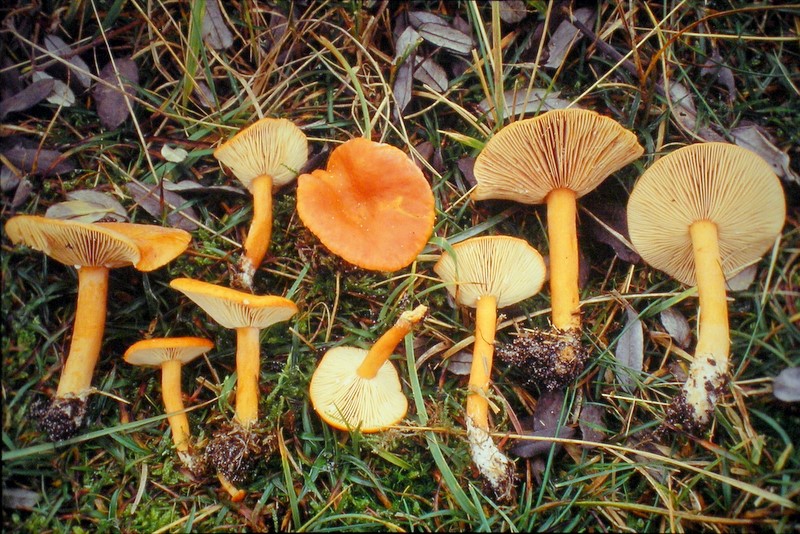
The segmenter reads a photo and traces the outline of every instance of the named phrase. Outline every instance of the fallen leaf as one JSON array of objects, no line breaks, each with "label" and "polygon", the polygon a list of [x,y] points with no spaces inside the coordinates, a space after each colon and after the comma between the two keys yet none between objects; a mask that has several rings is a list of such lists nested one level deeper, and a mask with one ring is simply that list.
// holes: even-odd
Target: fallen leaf
[{"label": "fallen leaf", "polygon": [[423,60],[417,57],[414,58],[415,68],[413,72],[413,77],[419,81],[429,86],[439,92],[443,92],[447,90],[449,83],[444,69],[430,57]]},{"label": "fallen leaf", "polygon": [[2,493],[2,500],[4,508],[27,511],[34,511],[36,506],[41,498],[41,494],[27,489],[19,488],[8,488],[4,487]]},{"label": "fallen leaf", "polygon": [[418,27],[424,24],[431,24],[448,25],[447,21],[443,18],[427,11],[412,11],[408,13],[408,23],[415,28],[420,28]]},{"label": "fallen leaf", "polygon": [[400,35],[397,40],[395,46],[395,55],[393,61],[395,65],[404,60],[414,53],[422,39],[418,32],[411,26],[407,26]]},{"label": "fallen leaf", "polygon": [[[537,437],[549,437],[570,438],[574,436],[576,429],[565,425],[562,420],[562,412],[564,408],[565,396],[563,391],[559,390],[545,391],[540,397],[533,415],[529,418],[525,418],[520,421],[526,429],[522,434]],[[529,458],[550,452],[552,445],[559,449],[561,445],[549,440],[516,440],[510,452],[521,457]]]},{"label": "fallen leaf", "polygon": [[[579,30],[569,20],[565,19],[559,25],[550,38],[548,45],[548,59],[544,66],[550,68],[559,68],[575,42],[577,42],[581,37]],[[582,23],[586,25],[594,15],[594,10],[587,7],[582,7],[573,11],[574,17]]]},{"label": "fallen leaf", "polygon": [[603,442],[605,439],[607,428],[603,421],[603,416],[606,410],[603,406],[596,404],[584,404],[581,410],[579,418],[579,427],[581,430],[581,435],[583,440],[594,442]]},{"label": "fallen leaf", "polygon": [[184,149],[179,147],[173,148],[165,144],[160,151],[162,156],[167,161],[174,163],[180,163],[184,161],[188,156],[188,152]]},{"label": "fallen leaf", "polygon": [[422,38],[431,43],[458,54],[467,55],[470,53],[474,45],[471,37],[447,24],[428,22],[420,25],[417,30]]},{"label": "fallen leaf", "polygon": [[13,112],[23,111],[29,109],[48,97],[53,89],[54,83],[54,79],[43,79],[33,83],[26,88],[12,96],[3,100],[0,104],[0,119]]},{"label": "fallen leaf", "polygon": [[[509,90],[504,92],[505,107],[499,118],[503,120],[511,116],[521,116],[525,114],[534,114],[554,109],[562,109],[571,105],[570,101],[560,98],[560,92],[539,88],[531,88],[531,90]],[[478,105],[478,109],[486,115],[487,120],[491,123],[495,121],[494,102],[484,98]],[[571,106],[579,109],[580,106]]]},{"label": "fallen leaf", "polygon": [[160,221],[165,213],[169,226],[189,231],[198,229],[198,225],[187,217],[198,220],[197,212],[190,206],[186,206],[188,202],[179,195],[166,189],[163,190],[163,203],[160,189],[158,185],[150,187],[135,181],[126,183],[126,188],[137,204],[155,218]]},{"label": "fallen leaf", "polygon": [[470,374],[471,370],[472,354],[468,351],[460,351],[447,358],[447,371],[453,374],[461,376],[466,376]]},{"label": "fallen leaf", "polygon": [[682,348],[686,348],[690,345],[692,338],[692,331],[688,321],[680,312],[671,307],[662,311],[659,315],[660,321],[663,326],[672,339]]},{"label": "fallen leaf", "polygon": [[206,0],[205,11],[202,28],[202,35],[205,42],[212,48],[216,50],[221,50],[226,49],[233,45],[233,36],[226,24],[217,0]]},{"label": "fallen leaf", "polygon": [[176,192],[195,193],[202,193],[206,194],[215,193],[220,193],[233,194],[243,196],[249,196],[250,194],[247,190],[233,186],[221,185],[206,186],[191,180],[185,180],[175,183],[163,179],[164,190]]},{"label": "fallen leaf", "polygon": [[395,117],[400,118],[411,99],[412,79],[413,81],[412,68],[413,60],[404,62],[397,70],[395,80],[393,86],[393,91],[394,99],[396,104],[395,109]]},{"label": "fallen leaf", "polygon": [[36,71],[32,75],[32,79],[35,82],[41,80],[53,80],[53,88],[49,95],[46,98],[47,101],[55,105],[68,107],[75,104],[76,99],[74,94],[67,84],[43,72]]},{"label": "fallen leaf", "polygon": [[696,109],[693,97],[686,87],[686,86],[679,82],[671,82],[669,85],[669,94],[671,103],[670,107],[670,111],[674,119],[686,130],[690,132],[694,132],[696,125]]},{"label": "fallen leaf", "polygon": [[737,127],[731,130],[731,134],[734,140],[735,144],[754,152],[763,158],[773,169],[776,174],[787,182],[793,182],[800,185],[800,176],[793,171],[790,166],[790,159],[787,153],[782,151],[775,146],[768,136],[770,135],[762,128],[754,124],[748,124]]},{"label": "fallen leaf", "polygon": [[727,100],[730,104],[735,101],[737,93],[734,77],[730,68],[723,64],[723,60],[719,53],[718,49],[715,47],[712,54],[702,66],[700,70],[701,76],[711,76],[716,78],[726,88],[728,93]]},{"label": "fallen leaf", "polygon": [[73,200],[80,200],[97,204],[106,208],[112,213],[114,217],[120,220],[128,220],[128,216],[127,212],[120,202],[115,198],[108,194],[93,190],[76,190],[66,194],[66,198]]},{"label": "fallen leaf", "polygon": [[92,79],[91,79],[89,66],[80,57],[74,53],[69,45],[59,37],[55,35],[46,35],[43,40],[46,49],[53,54],[65,59],[69,64],[69,71],[84,89],[88,89],[91,85]]},{"label": "fallen leaf", "polygon": [[521,21],[527,14],[526,4],[521,0],[499,0],[499,12],[501,20],[510,24],[515,24]]},{"label": "fallen leaf", "polygon": [[592,203],[591,208],[593,216],[587,217],[589,233],[592,238],[610,246],[618,257],[625,262],[636,264],[641,260],[640,256],[618,237],[619,235],[630,243],[627,221],[627,209],[616,200],[604,199],[600,202]]},{"label": "fallen leaf", "polygon": [[[121,125],[129,116],[128,100],[136,94],[136,87],[139,82],[138,68],[133,60],[129,58],[119,58],[108,62],[100,72],[100,78],[106,82],[96,84],[93,92],[101,124],[108,129],[114,129]],[[120,89],[120,84],[124,90]]]},{"label": "fallen leaf", "polygon": [[8,160],[13,165],[23,171],[32,175],[47,176],[67,173],[73,171],[75,167],[72,161],[57,150],[32,148],[17,145],[11,148],[3,150],[2,153]]},{"label": "fallen leaf", "polygon": [[86,223],[91,223],[101,221],[114,221],[118,222],[126,220],[117,216],[111,209],[99,204],[82,200],[69,200],[52,204],[45,212],[45,217],[57,219],[71,220]]},{"label": "fallen leaf", "polygon": [[459,170],[469,186],[468,189],[471,189],[477,185],[477,181],[474,174],[475,157],[465,156],[458,159],[456,163]]},{"label": "fallen leaf", "polygon": [[732,292],[743,291],[750,287],[754,280],[758,269],[758,264],[751,264],[733,276],[727,279],[726,282],[727,289]]},{"label": "fallen leaf", "polygon": [[776,377],[773,382],[773,395],[779,400],[786,402],[796,402],[800,401],[800,366],[784,368]]},{"label": "fallen leaf", "polygon": [[626,307],[627,324],[618,338],[615,353],[616,362],[615,373],[617,380],[626,391],[631,392],[635,389],[635,377],[641,373],[643,364],[644,346],[643,326],[636,312]]},{"label": "fallen leaf", "polygon": [[20,182],[20,177],[13,172],[10,168],[5,165],[0,165],[0,188],[3,192],[7,192],[12,190],[16,188]]},{"label": "fallen leaf", "polygon": [[0,101],[4,100],[22,91],[25,87],[21,73],[9,56],[4,56],[0,62]]},{"label": "fallen leaf", "polygon": [[21,206],[27,199],[33,189],[33,185],[27,178],[23,178],[18,185],[14,195],[11,202],[11,207],[14,208]]}]

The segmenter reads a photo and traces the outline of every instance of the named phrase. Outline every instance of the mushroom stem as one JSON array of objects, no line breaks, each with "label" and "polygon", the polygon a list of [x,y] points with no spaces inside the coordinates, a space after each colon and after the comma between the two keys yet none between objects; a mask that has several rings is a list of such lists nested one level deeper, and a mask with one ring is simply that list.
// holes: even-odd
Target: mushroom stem
[{"label": "mushroom stem", "polygon": [[243,500],[247,493],[242,489],[237,487],[232,483],[222,474],[218,472],[217,475],[219,481],[222,487],[228,492],[231,497],[232,502],[239,502]]},{"label": "mushroom stem", "polygon": [[578,288],[579,268],[578,246],[576,226],[577,209],[576,204],[576,192],[570,189],[561,188],[552,190],[546,197],[550,258],[550,283],[553,326],[560,330],[580,330],[581,320],[579,312],[579,292]]},{"label": "mushroom stem", "polygon": [[690,227],[690,233],[693,249],[699,299],[698,341],[687,381],[684,386],[684,392],[687,404],[693,408],[697,422],[703,424],[707,422],[714,408],[720,387],[724,382],[728,369],[730,344],[725,279],[720,260],[718,240],[718,227],[712,222],[704,220],[693,223]]},{"label": "mushroom stem", "polygon": [[189,452],[190,432],[188,417],[184,409],[184,405],[182,400],[181,371],[182,364],[180,360],[167,360],[161,366],[162,395],[176,450],[180,452]]},{"label": "mushroom stem", "polygon": [[236,417],[239,423],[245,428],[252,426],[258,419],[259,376],[260,372],[260,342],[259,337],[260,329],[252,327],[237,328],[237,348],[236,361],[237,379],[236,402]]},{"label": "mushroom stem", "polygon": [[485,295],[478,299],[476,310],[476,325],[474,347],[469,382],[469,388],[470,392],[467,398],[466,413],[476,427],[487,431],[489,427],[488,414],[488,395],[490,377],[493,361],[496,326],[497,298],[491,295]]},{"label": "mushroom stem", "polygon": [[357,369],[357,375],[362,378],[369,380],[373,379],[383,365],[391,355],[397,346],[412,329],[414,324],[420,321],[424,316],[427,310],[427,306],[421,305],[412,310],[403,313],[393,326],[387,331],[372,345],[363,361]]},{"label": "mushroom stem", "polygon": [[244,254],[241,260],[242,277],[248,287],[252,287],[252,279],[268,250],[271,238],[273,213],[272,198],[273,178],[268,175],[261,175],[253,180],[250,185],[250,190],[253,196],[253,212],[251,224],[244,245]]},{"label": "mushroom stem", "polygon": [[93,374],[100,352],[105,324],[108,282],[108,269],[104,267],[79,267],[78,272],[78,296],[70,350],[57,389],[56,398],[75,397],[83,397],[88,394]]}]

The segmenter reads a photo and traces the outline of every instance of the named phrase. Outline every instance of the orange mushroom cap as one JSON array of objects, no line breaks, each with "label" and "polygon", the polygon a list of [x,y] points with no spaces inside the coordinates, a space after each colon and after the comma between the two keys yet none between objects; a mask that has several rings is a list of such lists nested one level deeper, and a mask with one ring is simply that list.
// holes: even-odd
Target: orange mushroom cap
[{"label": "orange mushroom cap", "polygon": [[357,266],[374,271],[394,271],[409,265],[423,249],[432,233],[435,218],[434,199],[430,186],[418,167],[399,148],[362,138],[354,138],[333,150],[325,170],[318,170],[298,177],[297,210],[302,221],[330,251]]}]

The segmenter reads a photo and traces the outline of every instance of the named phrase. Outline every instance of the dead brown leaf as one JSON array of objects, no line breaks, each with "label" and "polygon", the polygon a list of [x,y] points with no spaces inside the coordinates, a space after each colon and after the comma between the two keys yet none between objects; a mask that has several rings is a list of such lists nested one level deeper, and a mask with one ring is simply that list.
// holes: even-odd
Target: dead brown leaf
[{"label": "dead brown leaf", "polygon": [[136,87],[139,82],[139,73],[135,62],[129,58],[120,58],[109,61],[100,72],[100,78],[104,80],[105,84],[97,83],[93,92],[100,121],[103,126],[108,129],[114,129],[121,125],[130,115],[128,102],[136,93]]}]

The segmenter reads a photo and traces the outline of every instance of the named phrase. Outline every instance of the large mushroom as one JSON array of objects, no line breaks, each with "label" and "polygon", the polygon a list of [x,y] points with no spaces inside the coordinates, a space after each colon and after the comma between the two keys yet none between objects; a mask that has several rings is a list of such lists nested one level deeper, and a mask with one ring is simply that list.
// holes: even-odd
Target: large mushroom
[{"label": "large mushroom", "polygon": [[314,409],[325,422],[340,430],[359,430],[365,433],[381,431],[395,424],[405,416],[408,405],[396,370],[389,359],[397,345],[425,315],[428,307],[421,305],[412,310],[402,313],[396,323],[375,342],[369,350],[347,346],[335,347],[326,352],[312,376],[309,393]]},{"label": "large mushroom", "polygon": [[254,275],[269,247],[272,231],[272,198],[273,190],[289,183],[295,178],[308,159],[308,147],[306,135],[290,121],[285,119],[263,118],[242,130],[215,150],[214,155],[219,161],[231,168],[235,176],[253,194],[253,212],[251,224],[244,245],[244,252],[239,264],[239,279],[244,286],[252,288]]},{"label": "large mushroom", "polygon": [[23,244],[42,252],[63,264],[76,267],[78,274],[78,295],[70,349],[62,371],[55,397],[50,405],[39,414],[41,426],[54,441],[67,439],[75,435],[83,422],[94,369],[99,358],[105,326],[109,269],[131,265],[142,271],[150,271],[162,266],[182,253],[188,245],[192,236],[183,230],[164,228],[158,226],[126,223],[83,223],[37,216],[19,215],[9,219],[5,226],[5,233],[14,244]]},{"label": "large mushroom", "polygon": [[490,379],[493,362],[497,315],[497,309],[513,305],[538,293],[545,280],[545,264],[539,252],[522,239],[506,236],[489,236],[468,239],[452,246],[452,252],[444,252],[433,269],[445,283],[448,291],[460,305],[476,308],[475,336],[466,407],[467,434],[473,461],[501,499],[510,496],[514,478],[511,461],[496,447],[489,433],[489,401]]},{"label": "large mushroom", "polygon": [[161,374],[162,395],[172,435],[174,445],[183,464],[195,473],[200,472],[202,464],[194,454],[188,417],[184,409],[182,397],[181,370],[183,366],[214,347],[213,342],[205,338],[193,337],[170,337],[166,338],[153,338],[139,341],[130,346],[124,354],[124,360],[131,365],[160,368]]},{"label": "large mushroom", "polygon": [[352,264],[365,269],[379,271],[394,271],[405,267],[412,263],[425,246],[433,231],[435,215],[433,194],[427,181],[417,166],[399,148],[362,138],[354,138],[333,149],[325,170],[318,170],[298,176],[297,211],[305,226],[332,252]]},{"label": "large mushroom", "polygon": [[768,163],[751,151],[731,144],[714,142],[689,145],[663,156],[644,172],[632,190],[627,208],[628,224],[632,243],[645,262],[665,272],[684,284],[697,286],[699,301],[698,338],[687,381],[667,412],[667,423],[691,432],[707,427],[728,375],[730,343],[725,282],[743,268],[758,261],[779,234],[785,221],[785,198],[780,182]]},{"label": "large mushroom", "polygon": [[[258,409],[260,366],[260,331],[276,323],[286,321],[298,311],[297,306],[290,300],[279,296],[267,295],[260,296],[188,278],[179,278],[171,281],[170,286],[186,295],[222,326],[236,331],[237,339],[236,362],[237,379],[236,384],[235,417],[231,428],[217,432],[207,447],[207,456],[216,467],[223,486],[230,492],[231,485],[245,482],[249,477],[255,457],[261,449],[255,428],[258,421]],[[234,497],[242,495],[237,491],[231,493]]]},{"label": "large mushroom", "polygon": [[560,109],[546,112],[536,117],[511,123],[495,134],[477,157],[474,168],[477,185],[472,194],[473,200],[504,199],[529,204],[546,203],[550,262],[550,276],[551,320],[557,342],[546,344],[538,354],[532,354],[533,363],[543,375],[542,384],[550,390],[572,381],[582,370],[587,355],[581,341],[581,318],[578,281],[579,264],[576,222],[577,213],[576,200],[595,188],[611,174],[641,156],[643,150],[635,136],[612,119],[592,111],[579,109]]}]

